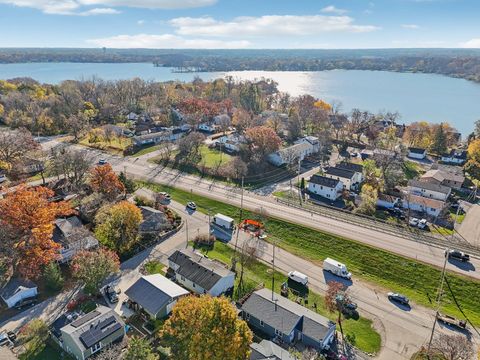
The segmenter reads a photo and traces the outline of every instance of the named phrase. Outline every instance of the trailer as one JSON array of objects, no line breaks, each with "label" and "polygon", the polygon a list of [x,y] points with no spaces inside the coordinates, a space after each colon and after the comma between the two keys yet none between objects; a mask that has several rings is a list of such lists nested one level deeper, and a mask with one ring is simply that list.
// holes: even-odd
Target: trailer
[{"label": "trailer", "polygon": [[231,218],[225,215],[218,213],[213,217],[213,223],[216,225],[229,230],[233,230],[234,226],[234,219]]},{"label": "trailer", "polygon": [[448,325],[458,328],[462,329],[466,329],[466,320],[460,320],[448,315],[437,313],[437,320],[442,323]]},{"label": "trailer", "polygon": [[288,277],[292,280],[305,286],[307,286],[308,282],[308,277],[304,274],[300,272],[296,271],[291,271],[288,273]]}]

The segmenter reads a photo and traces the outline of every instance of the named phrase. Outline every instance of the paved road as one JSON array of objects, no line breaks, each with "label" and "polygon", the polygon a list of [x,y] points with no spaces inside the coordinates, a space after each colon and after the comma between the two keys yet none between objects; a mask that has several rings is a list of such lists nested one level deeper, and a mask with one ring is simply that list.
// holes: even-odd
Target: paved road
[{"label": "paved road", "polygon": [[474,246],[480,247],[480,205],[475,204],[470,207],[467,213],[464,220],[460,225],[457,230],[459,234]]}]

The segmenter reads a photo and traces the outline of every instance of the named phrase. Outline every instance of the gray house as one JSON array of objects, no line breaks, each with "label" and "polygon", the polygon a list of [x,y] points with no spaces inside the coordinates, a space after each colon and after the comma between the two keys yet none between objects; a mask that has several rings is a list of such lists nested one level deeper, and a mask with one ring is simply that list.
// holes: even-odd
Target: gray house
[{"label": "gray house", "polygon": [[103,306],[99,306],[94,310],[86,314],[67,324],[60,329],[60,336],[57,340],[62,348],[76,359],[83,360],[98,352],[103,348],[109,346],[110,344],[120,342],[123,338],[125,334],[125,325],[120,316],[108,307]]},{"label": "gray house", "polygon": [[250,346],[251,352],[250,356],[250,360],[298,360],[294,356],[284,349],[272,342],[268,340],[263,340],[259,343],[252,343]]},{"label": "gray house", "polygon": [[151,275],[143,276],[139,279],[129,288],[125,292],[128,298],[136,304],[153,318],[163,318],[169,314],[176,303],[178,299],[189,294],[189,291],[181,287],[160,274],[155,274]]},{"label": "gray house", "polygon": [[241,308],[243,319],[251,326],[272,338],[276,338],[288,344],[298,341],[309,347],[319,350],[326,349],[333,340],[336,328],[336,325],[328,319],[306,308],[273,292],[273,301],[271,291],[267,289],[261,289],[252,293],[250,297],[244,302]]}]

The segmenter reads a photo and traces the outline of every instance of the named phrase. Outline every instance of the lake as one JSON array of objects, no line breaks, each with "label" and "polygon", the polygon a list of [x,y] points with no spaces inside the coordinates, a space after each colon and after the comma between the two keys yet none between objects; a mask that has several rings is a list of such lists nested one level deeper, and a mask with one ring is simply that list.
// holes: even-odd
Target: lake
[{"label": "lake", "polygon": [[197,75],[206,81],[232,74],[235,79],[249,80],[258,79],[263,77],[275,79],[281,91],[289,92],[293,96],[309,94],[329,102],[334,100],[341,101],[344,111],[349,111],[354,108],[376,112],[384,110],[389,111],[398,111],[402,116],[401,121],[407,123],[423,120],[434,122],[448,122],[459,130],[465,136],[473,130],[473,122],[480,118],[480,84],[433,74],[398,73],[381,71],[338,70],[315,72],[279,72],[257,71],[240,71],[224,73],[173,73],[170,68],[155,67],[150,63],[110,64],[84,63],[28,63],[24,64],[0,64],[0,80],[16,77],[31,77],[41,82],[50,83],[58,83],[67,79],[86,79],[96,76],[107,80],[124,79],[139,77],[146,80],[165,81],[173,80],[190,81]]}]

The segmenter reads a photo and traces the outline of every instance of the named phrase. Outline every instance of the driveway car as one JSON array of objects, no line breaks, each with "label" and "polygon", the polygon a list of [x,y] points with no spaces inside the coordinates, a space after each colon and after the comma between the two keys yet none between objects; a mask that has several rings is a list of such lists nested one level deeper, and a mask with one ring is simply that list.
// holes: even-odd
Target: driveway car
[{"label": "driveway car", "polygon": [[15,309],[20,310],[27,309],[25,308],[31,307],[37,304],[37,299],[34,297],[30,298],[28,298],[24,299],[16,304],[15,307]]},{"label": "driveway car", "polygon": [[118,302],[118,296],[115,290],[112,286],[108,285],[105,288],[105,295],[107,298],[109,302],[113,304]]}]

